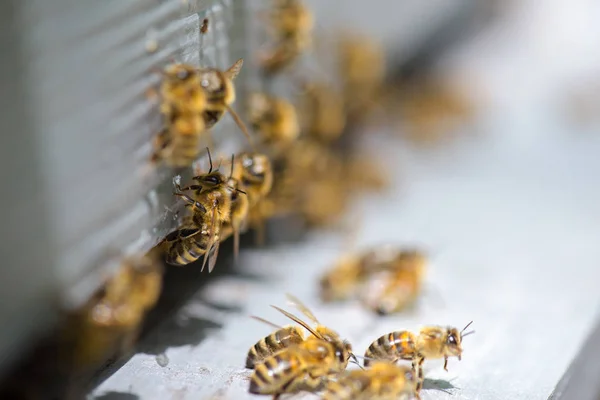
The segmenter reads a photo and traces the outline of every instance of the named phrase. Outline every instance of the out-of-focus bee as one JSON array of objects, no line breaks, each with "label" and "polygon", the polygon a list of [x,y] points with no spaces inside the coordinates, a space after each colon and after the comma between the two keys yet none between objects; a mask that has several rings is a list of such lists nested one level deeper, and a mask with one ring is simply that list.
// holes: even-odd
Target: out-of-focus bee
[{"label": "out-of-focus bee", "polygon": [[270,50],[260,56],[259,62],[263,71],[268,75],[277,73],[289,66],[298,59],[299,56],[311,46],[314,23],[313,15],[307,7],[299,0],[275,0],[274,5],[271,10],[267,27],[272,37],[274,44]]},{"label": "out-of-focus bee", "polygon": [[250,143],[252,143],[251,137],[244,123],[230,105],[234,103],[236,96],[234,82],[240,71],[243,65],[243,59],[239,59],[228,69],[225,72],[215,68],[202,68],[198,70],[200,77],[201,86],[205,93],[207,102],[203,114],[207,129],[215,125],[222,117],[226,111],[229,112]]},{"label": "out-of-focus bee", "polygon": [[247,220],[247,227],[258,230],[259,234],[264,231],[264,221],[272,215],[269,209],[270,202],[266,202],[266,198],[272,190],[274,178],[273,167],[269,158],[266,154],[250,152],[251,153],[242,153],[237,156],[234,164],[233,177],[240,182],[249,199],[249,208]]},{"label": "out-of-focus bee", "polygon": [[399,107],[396,111],[406,121],[408,137],[416,142],[427,143],[436,141],[450,133],[459,124],[468,120],[474,112],[474,108],[463,92],[447,83],[439,82],[430,79],[421,81],[412,82],[400,87],[400,96]]},{"label": "out-of-focus bee", "polygon": [[225,71],[214,68],[199,68],[185,64],[174,64],[167,67],[164,71],[160,91],[162,102],[160,109],[164,120],[164,129],[159,133],[154,142],[153,161],[163,160],[170,165],[176,167],[183,167],[191,165],[198,157],[200,152],[199,139],[204,133],[218,122],[226,111],[230,113],[242,131],[252,144],[251,138],[246,127],[230,105],[235,101],[235,90],[233,82],[241,69],[244,60],[240,59]]},{"label": "out-of-focus bee", "polygon": [[246,368],[253,369],[255,365],[263,362],[266,358],[271,356],[279,351],[283,349],[299,343],[305,340],[304,333],[301,327],[292,325],[281,327],[274,324],[259,317],[253,316],[254,319],[267,324],[276,329],[273,333],[259,340],[256,344],[252,346],[248,352],[246,360]]},{"label": "out-of-focus bee", "polygon": [[[213,171],[212,161],[209,153],[210,170],[207,174],[199,175],[192,178],[197,183],[181,188],[178,184],[174,194],[182,199],[191,208],[192,214],[186,221],[181,228],[167,235],[164,241],[166,248],[166,262],[172,265],[183,266],[195,261],[204,255],[203,269],[208,259],[209,273],[213,270],[217,258],[223,224],[231,224],[232,208],[232,192],[246,194],[242,190],[228,185],[233,177],[227,178],[217,170]],[[189,190],[193,192],[193,198],[182,192]]]},{"label": "out-of-focus bee", "polygon": [[375,248],[367,250],[357,254],[342,257],[331,270],[327,271],[320,279],[321,299],[325,301],[340,301],[349,299],[358,294],[362,283],[375,274],[406,270],[425,270],[426,258],[424,254],[416,250],[405,250],[393,245],[380,245]]},{"label": "out-of-focus bee", "polygon": [[364,363],[367,367],[372,360],[384,360],[394,362],[401,360],[411,360],[414,371],[418,371],[417,393],[421,390],[423,379],[423,372],[422,365],[425,359],[444,359],[444,368],[447,372],[448,357],[456,357],[461,361],[462,351],[462,339],[475,331],[463,333],[472,323],[472,321],[460,331],[454,327],[428,326],[422,328],[417,334],[407,331],[395,331],[380,337],[372,343],[366,351]]},{"label": "out-of-focus bee", "polygon": [[347,362],[344,358],[344,354],[330,343],[322,339],[310,338],[300,343],[282,350],[267,358],[260,364],[256,364],[250,379],[249,392],[255,394],[269,394],[274,395],[273,399],[278,399],[282,394],[295,393],[302,391],[314,392],[322,389],[331,374],[339,373],[345,369]]},{"label": "out-of-focus bee", "polygon": [[315,140],[306,139],[297,141],[286,153],[285,168],[285,174],[289,180],[291,187],[295,188],[302,187],[301,191],[296,190],[296,197],[294,207],[295,211],[311,226],[332,225],[337,222],[347,206],[348,197],[347,186],[343,179],[344,166],[341,157]]},{"label": "out-of-focus bee", "polygon": [[417,378],[413,370],[407,366],[401,366],[386,362],[379,361],[371,364],[370,368],[363,370],[357,370],[347,371],[341,374],[334,380],[330,380],[327,384],[322,395],[322,400],[396,400],[402,398],[408,398],[419,397],[416,389],[417,385]]},{"label": "out-of-focus bee", "polygon": [[362,116],[372,109],[380,95],[385,72],[385,53],[379,43],[365,36],[349,32],[345,32],[341,37],[339,47],[339,75],[341,79],[346,106],[353,117]]},{"label": "out-of-focus bee", "polygon": [[198,158],[200,153],[199,138],[206,128],[206,124],[202,115],[207,105],[207,97],[201,85],[201,78],[196,67],[184,64],[173,64],[164,69],[160,90],[160,95],[162,99],[160,110],[164,119],[164,128],[157,136],[154,141],[154,148],[153,161],[163,160],[174,167],[182,167],[191,165],[194,160]]},{"label": "out-of-focus bee", "polygon": [[296,110],[290,102],[282,98],[271,96],[264,93],[255,92],[250,95],[248,111],[249,120],[254,130],[259,133],[262,142],[270,148],[281,151],[288,147],[290,143],[297,139],[300,129]]},{"label": "out-of-focus bee", "polygon": [[316,337],[332,344],[336,350],[338,352],[342,355],[344,362],[344,369],[351,357],[357,362],[356,358],[352,352],[352,345],[347,341],[342,339],[337,332],[321,324],[307,306],[306,306],[296,297],[290,294],[285,294],[291,304],[300,310],[309,320],[315,324],[314,328],[296,316],[276,306],[271,306],[285,315],[287,317],[305,328]]},{"label": "out-of-focus bee", "polygon": [[88,302],[86,306],[70,316],[65,334],[69,349],[72,349],[72,354],[74,365],[82,368],[97,364],[105,359],[110,351],[128,351],[137,336],[140,326],[147,311],[154,306],[158,299],[162,285],[162,264],[153,257],[147,256],[126,258],[115,276],[108,280],[102,290]]},{"label": "out-of-focus bee", "polygon": [[308,136],[324,144],[329,144],[336,141],[342,135],[346,122],[346,115],[343,98],[335,91],[335,88],[325,84],[312,82],[302,84],[304,90],[302,98],[301,114],[305,120],[304,126]]}]

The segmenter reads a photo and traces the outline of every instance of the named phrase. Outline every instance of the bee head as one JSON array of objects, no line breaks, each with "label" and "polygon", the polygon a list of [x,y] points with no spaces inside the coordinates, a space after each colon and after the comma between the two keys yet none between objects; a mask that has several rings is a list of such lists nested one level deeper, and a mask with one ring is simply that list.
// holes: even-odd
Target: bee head
[{"label": "bee head", "polygon": [[445,342],[446,352],[447,356],[453,356],[460,357],[462,353],[461,338],[460,333],[457,328],[448,328]]}]

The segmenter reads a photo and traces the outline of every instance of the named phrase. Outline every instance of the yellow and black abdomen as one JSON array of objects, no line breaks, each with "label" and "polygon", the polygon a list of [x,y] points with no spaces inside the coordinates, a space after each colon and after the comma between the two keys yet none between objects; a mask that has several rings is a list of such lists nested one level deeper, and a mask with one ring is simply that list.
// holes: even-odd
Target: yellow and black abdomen
[{"label": "yellow and black abdomen", "polygon": [[255,345],[251,347],[248,353],[246,361],[246,368],[254,368],[256,364],[262,363],[264,359],[271,356],[279,351],[292,345],[301,343],[304,339],[299,331],[296,327],[284,327],[258,341]]},{"label": "yellow and black abdomen", "polygon": [[364,365],[368,366],[371,360],[385,360],[396,361],[399,359],[412,359],[415,352],[416,341],[413,333],[406,331],[395,331],[380,337],[371,344],[365,353],[365,358]]},{"label": "yellow and black abdomen", "polygon": [[286,349],[277,353],[272,356],[265,359],[263,363],[255,365],[254,371],[250,379],[249,392],[255,394],[275,394],[285,392],[286,385],[293,380],[295,376],[304,372],[303,363],[300,358],[300,354],[290,351]]}]

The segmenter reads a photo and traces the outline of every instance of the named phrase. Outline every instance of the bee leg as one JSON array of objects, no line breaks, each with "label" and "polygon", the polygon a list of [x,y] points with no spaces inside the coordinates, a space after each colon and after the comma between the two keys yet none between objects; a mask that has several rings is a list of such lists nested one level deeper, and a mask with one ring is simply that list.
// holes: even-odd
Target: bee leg
[{"label": "bee leg", "polygon": [[446,372],[448,372],[447,363],[448,365],[448,358],[446,355],[444,358],[444,365],[443,367]]},{"label": "bee leg", "polygon": [[424,378],[423,373],[423,369],[422,365],[424,361],[424,357],[420,355],[418,355],[413,359],[412,363],[412,367],[413,371],[417,374],[417,378],[416,393],[418,394],[420,391],[422,387]]},{"label": "bee leg", "polygon": [[[189,185],[187,186],[178,188],[178,191],[182,192],[191,190],[197,193],[198,193],[202,190],[202,186],[198,185]],[[196,178],[195,176],[194,179]]]},{"label": "bee leg", "polygon": [[[188,205],[192,207],[193,211],[199,211],[205,213],[207,212],[206,208],[200,203],[194,200],[188,196],[182,193],[176,192],[174,195],[182,198],[184,202]],[[177,189],[181,189],[179,186]]]}]

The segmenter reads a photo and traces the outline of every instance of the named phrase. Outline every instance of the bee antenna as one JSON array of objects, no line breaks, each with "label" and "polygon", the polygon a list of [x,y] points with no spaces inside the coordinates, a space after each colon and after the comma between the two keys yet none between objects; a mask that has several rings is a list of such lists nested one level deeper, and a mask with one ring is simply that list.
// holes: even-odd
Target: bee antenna
[{"label": "bee antenna", "polygon": [[361,370],[365,370],[360,364],[357,360],[352,360],[349,362],[351,362],[357,365]]},{"label": "bee antenna", "polygon": [[234,163],[235,154],[232,154],[231,159],[231,167],[229,179],[231,179],[233,175]]},{"label": "bee antenna", "polygon": [[213,169],[213,167],[212,159],[210,151],[208,147],[206,147],[207,152],[209,160],[209,166],[210,164],[209,173],[208,171],[209,175],[212,171]]},{"label": "bee antenna", "polygon": [[476,331],[474,330],[472,330],[464,334],[461,333],[461,339],[467,336],[475,333]]},{"label": "bee antenna", "polygon": [[462,333],[474,322],[472,321],[471,321],[460,331],[461,335],[462,336],[463,336]]},{"label": "bee antenna", "polygon": [[236,191],[240,193],[242,193],[246,195],[248,194],[244,191],[240,189],[236,188],[235,189]]}]

